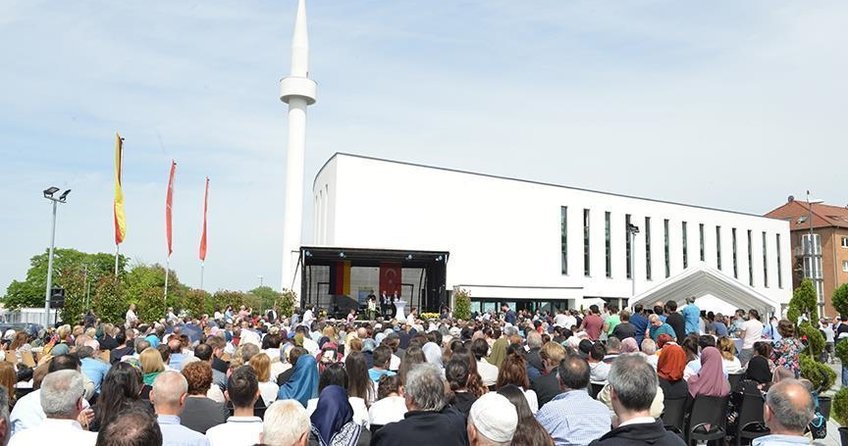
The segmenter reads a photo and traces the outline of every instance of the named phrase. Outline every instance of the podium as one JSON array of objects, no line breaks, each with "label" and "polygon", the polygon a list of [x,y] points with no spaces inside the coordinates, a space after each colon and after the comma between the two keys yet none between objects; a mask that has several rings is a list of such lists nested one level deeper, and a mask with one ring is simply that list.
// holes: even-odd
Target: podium
[{"label": "podium", "polygon": [[399,322],[406,322],[406,318],[405,309],[406,302],[402,300],[398,300],[394,302],[394,304],[396,310],[395,315],[395,319]]}]

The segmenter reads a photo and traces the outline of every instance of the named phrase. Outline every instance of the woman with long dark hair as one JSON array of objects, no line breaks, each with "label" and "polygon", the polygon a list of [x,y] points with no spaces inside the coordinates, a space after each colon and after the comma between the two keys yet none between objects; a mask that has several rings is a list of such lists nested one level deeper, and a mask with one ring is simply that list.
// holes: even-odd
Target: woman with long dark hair
[{"label": "woman with long dark hair", "polygon": [[96,403],[92,408],[94,412],[94,418],[88,429],[92,431],[97,431],[114,420],[118,413],[126,409],[137,405],[149,409],[149,405],[144,403],[140,400],[144,385],[141,371],[128,362],[118,362],[108,371],[101,385],[101,391]]},{"label": "woman with long dark hair", "polygon": [[500,388],[497,392],[507,398],[516,408],[518,419],[517,427],[512,440],[511,445],[520,446],[528,445],[541,446],[553,446],[554,444],[552,437],[538,422],[531,411],[524,392],[521,388],[511,384]]},{"label": "woman with long dark hair", "polygon": [[452,394],[448,400],[448,404],[467,416],[469,414],[471,407],[478,397],[473,393],[469,391],[468,387],[470,368],[467,360],[460,355],[454,355],[448,362],[445,368],[446,379]]},{"label": "woman with long dark hair", "polygon": [[416,365],[426,363],[427,360],[421,347],[416,345],[412,345],[407,348],[401,361],[401,363],[398,372],[402,386],[405,382],[406,374]]},{"label": "woman with long dark hair", "polygon": [[364,356],[361,352],[350,352],[344,362],[344,367],[347,373],[348,383],[348,393],[350,397],[352,405],[357,405],[354,399],[359,399],[365,407],[369,407],[376,400],[375,396],[376,392],[368,374],[368,370],[366,360]]}]

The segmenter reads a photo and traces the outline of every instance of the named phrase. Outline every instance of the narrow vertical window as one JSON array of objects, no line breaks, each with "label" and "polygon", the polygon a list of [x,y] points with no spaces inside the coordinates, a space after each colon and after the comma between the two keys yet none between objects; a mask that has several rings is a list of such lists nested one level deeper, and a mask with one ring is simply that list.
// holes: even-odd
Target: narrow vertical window
[{"label": "narrow vertical window", "polygon": [[763,278],[764,287],[769,287],[768,280],[768,274],[767,245],[767,234],[764,230],[762,233],[763,257],[763,271],[764,275]]},{"label": "narrow vertical window", "polygon": [[682,243],[683,265],[684,269],[688,268],[688,243],[687,222],[683,220],[681,230],[682,228]]},{"label": "narrow vertical window", "polygon": [[652,280],[651,245],[651,221],[650,217],[645,217],[645,241],[646,263],[646,280]]},{"label": "narrow vertical window", "polygon": [[721,240],[721,226],[716,226],[716,247],[717,265],[717,269],[722,270],[722,263]]},{"label": "narrow vertical window", "polygon": [[666,278],[670,277],[670,262],[669,223],[669,219],[664,219],[664,252],[665,276]]},{"label": "narrow vertical window", "polygon": [[738,271],[737,248],[737,229],[732,227],[732,256],[733,270],[734,278],[738,279]]},{"label": "narrow vertical window", "polygon": [[782,289],[783,287],[782,269],[781,246],[781,236],[778,232],[776,235],[776,246],[777,268],[777,273],[778,287]]},{"label": "narrow vertical window", "polygon": [[749,271],[749,286],[754,286],[753,273],[753,262],[752,239],[752,231],[747,229],[747,245],[748,251],[747,251]]},{"label": "narrow vertical window", "polygon": [[705,232],[704,224],[699,224],[699,228],[700,250],[700,261],[703,262],[705,261]]},{"label": "narrow vertical window", "polygon": [[588,277],[591,275],[590,260],[590,209],[584,209],[583,212],[584,238],[584,275]]},{"label": "narrow vertical window", "polygon": [[624,235],[625,233],[626,261],[626,278],[631,279],[633,275],[631,262],[632,260],[632,253],[631,238],[629,230],[631,223],[631,215],[626,213],[625,220],[625,228]]},{"label": "narrow vertical window", "polygon": [[605,262],[605,270],[607,279],[612,277],[611,242],[611,212],[605,212],[605,253],[606,257]]},{"label": "narrow vertical window", "polygon": [[561,270],[563,275],[568,275],[567,239],[567,207],[563,206],[561,209]]}]

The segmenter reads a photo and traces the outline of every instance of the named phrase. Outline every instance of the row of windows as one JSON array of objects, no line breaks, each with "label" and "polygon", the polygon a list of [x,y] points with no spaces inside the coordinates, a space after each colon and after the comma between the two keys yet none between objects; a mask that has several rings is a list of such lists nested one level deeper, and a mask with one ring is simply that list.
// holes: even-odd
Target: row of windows
[{"label": "row of windows", "polygon": [[[587,277],[591,277],[591,209],[583,209],[583,274]],[[605,275],[608,279],[613,277],[612,265],[613,251],[612,243],[614,231],[611,220],[611,212],[604,211],[605,261]],[[564,275],[569,274],[568,263],[568,207],[561,207],[561,270]],[[626,213],[624,229],[626,277],[632,280],[634,272],[632,268],[633,250],[630,229],[633,225],[631,215]],[[652,281],[652,217],[645,217],[643,229],[645,239],[646,279]],[[663,219],[664,266],[664,277],[669,278],[671,274],[671,266],[670,219]],[[762,243],[763,287],[769,287],[768,261],[769,242],[767,234],[764,230],[761,234]],[[754,286],[753,261],[753,230],[747,230],[747,248],[748,282],[750,286]],[[733,277],[739,280],[737,228],[731,228],[732,264]],[[683,268],[689,268],[688,222],[684,221],[681,223],[682,237],[682,252]],[[780,234],[775,234],[775,240],[777,267],[777,286],[783,289],[781,238]],[[722,237],[722,227],[717,225],[715,229],[716,249],[716,265],[719,270],[723,268]],[[701,262],[706,262],[705,247],[705,225],[699,222],[699,257]]]}]

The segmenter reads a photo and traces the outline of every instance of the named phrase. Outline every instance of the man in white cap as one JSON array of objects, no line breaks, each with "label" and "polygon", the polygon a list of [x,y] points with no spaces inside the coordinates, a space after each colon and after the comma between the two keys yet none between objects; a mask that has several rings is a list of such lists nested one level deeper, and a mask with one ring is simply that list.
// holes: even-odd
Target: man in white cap
[{"label": "man in white cap", "polygon": [[517,412],[514,405],[505,397],[495,392],[488,392],[474,402],[469,412],[467,428],[469,446],[507,446],[511,444],[518,422]]}]

